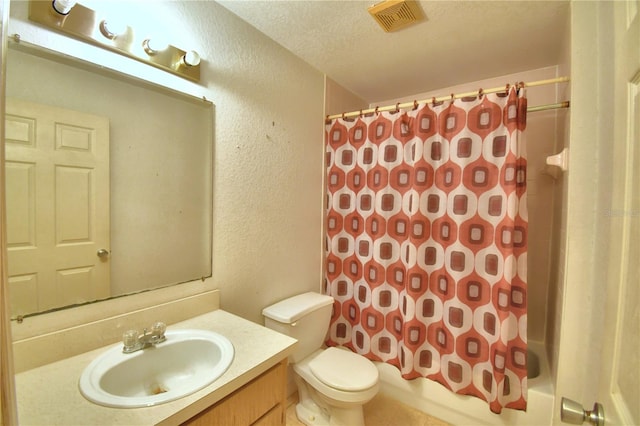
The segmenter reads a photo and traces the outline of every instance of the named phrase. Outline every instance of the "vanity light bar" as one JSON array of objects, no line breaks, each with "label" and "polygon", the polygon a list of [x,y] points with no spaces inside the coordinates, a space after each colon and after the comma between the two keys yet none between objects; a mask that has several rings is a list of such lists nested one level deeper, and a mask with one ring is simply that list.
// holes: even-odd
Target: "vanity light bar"
[{"label": "vanity light bar", "polygon": [[93,44],[121,54],[198,83],[200,79],[200,56],[194,51],[185,51],[168,44],[163,50],[154,50],[149,47],[151,42],[148,38],[137,40],[134,29],[124,25],[120,28],[105,19],[100,18],[95,11],[80,4],[75,4],[66,14],[62,14],[54,9],[51,0],[29,0],[29,19],[45,26],[62,32]]}]

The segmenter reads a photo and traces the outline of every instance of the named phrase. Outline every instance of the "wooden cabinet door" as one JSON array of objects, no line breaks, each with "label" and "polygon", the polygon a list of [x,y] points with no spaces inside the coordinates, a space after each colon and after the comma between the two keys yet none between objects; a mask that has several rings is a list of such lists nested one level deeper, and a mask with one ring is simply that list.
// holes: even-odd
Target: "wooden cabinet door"
[{"label": "wooden cabinet door", "polygon": [[211,407],[185,422],[182,426],[212,426],[216,425],[235,426],[247,426],[255,424],[264,426],[285,425],[287,360],[284,360],[251,382]]}]

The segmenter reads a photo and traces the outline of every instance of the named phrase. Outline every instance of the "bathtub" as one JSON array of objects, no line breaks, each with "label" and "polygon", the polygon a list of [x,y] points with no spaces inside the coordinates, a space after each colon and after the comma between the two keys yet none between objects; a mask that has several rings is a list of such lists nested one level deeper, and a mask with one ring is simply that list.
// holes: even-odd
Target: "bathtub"
[{"label": "bathtub", "polygon": [[553,388],[547,361],[543,346],[529,341],[528,348],[534,355],[529,355],[530,359],[537,356],[539,364],[539,376],[528,379],[528,406],[526,412],[510,409],[504,409],[500,415],[490,412],[487,402],[474,397],[454,394],[438,383],[427,379],[403,380],[397,368],[384,363],[375,363],[380,373],[380,392],[390,397],[419,410],[454,425],[520,425],[543,426],[552,424],[553,410]]}]

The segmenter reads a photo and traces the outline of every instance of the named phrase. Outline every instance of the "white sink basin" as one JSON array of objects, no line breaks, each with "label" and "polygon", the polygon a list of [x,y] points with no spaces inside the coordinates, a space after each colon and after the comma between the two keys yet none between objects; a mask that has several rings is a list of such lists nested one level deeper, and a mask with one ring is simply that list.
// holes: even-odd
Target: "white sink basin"
[{"label": "white sink basin", "polygon": [[80,378],[79,385],[80,391],[84,397],[93,402],[104,406],[124,408],[147,407],[171,401],[186,396],[203,388],[219,378],[228,368],[234,358],[234,348],[227,338],[217,333],[203,330],[171,330],[166,332],[166,341],[149,348],[129,354],[122,353],[122,345],[111,348],[92,361],[85,369]]}]

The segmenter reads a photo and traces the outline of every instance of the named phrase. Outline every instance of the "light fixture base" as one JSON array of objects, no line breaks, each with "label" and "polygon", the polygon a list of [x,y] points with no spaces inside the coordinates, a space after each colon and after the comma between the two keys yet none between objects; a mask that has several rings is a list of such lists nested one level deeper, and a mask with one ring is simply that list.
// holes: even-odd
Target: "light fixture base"
[{"label": "light fixture base", "polygon": [[128,27],[125,33],[112,38],[106,37],[100,30],[101,23],[105,18],[99,17],[96,12],[80,4],[76,4],[67,15],[62,15],[54,11],[51,0],[29,0],[29,19],[40,24],[103,48],[110,50],[171,73],[196,82],[200,81],[200,64],[193,66],[184,66],[182,59],[187,52],[171,45],[166,48],[151,55],[144,51],[143,42],[147,37],[137,40],[134,28]]}]

